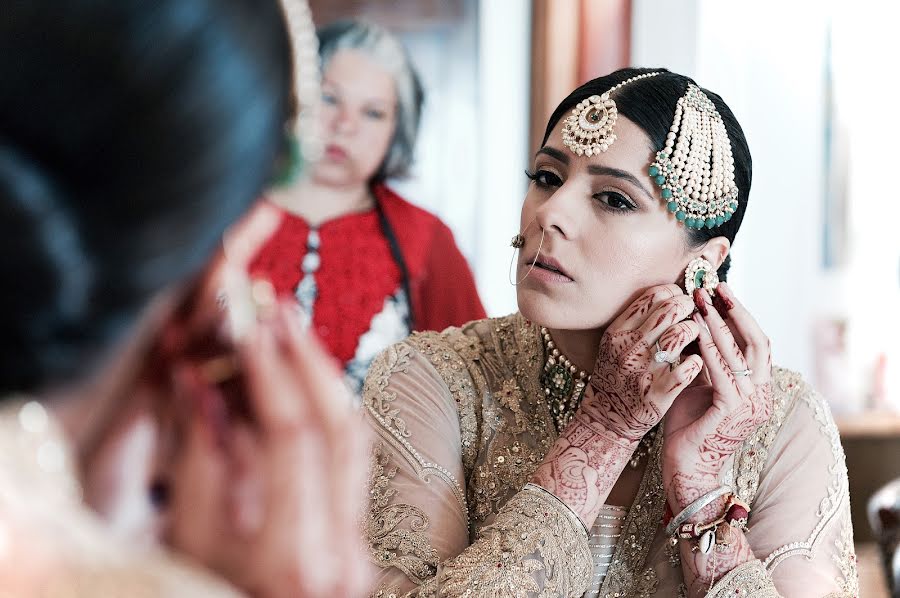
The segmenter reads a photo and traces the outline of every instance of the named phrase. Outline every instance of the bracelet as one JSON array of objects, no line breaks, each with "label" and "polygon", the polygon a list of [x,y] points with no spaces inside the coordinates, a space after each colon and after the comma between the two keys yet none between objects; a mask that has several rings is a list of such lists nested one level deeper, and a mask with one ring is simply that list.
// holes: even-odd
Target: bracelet
[{"label": "bracelet", "polygon": [[524,489],[527,490],[542,492],[549,496],[556,502],[563,506],[565,510],[568,514],[579,522],[588,539],[590,539],[590,532],[586,524],[581,518],[571,507],[550,491],[540,485],[529,482],[525,484]]},{"label": "bracelet", "polygon": [[666,536],[673,536],[681,525],[688,519],[695,515],[718,498],[726,494],[732,493],[732,489],[728,486],[722,486],[703,495],[690,504],[670,521],[665,530]]},{"label": "bracelet", "polygon": [[725,508],[725,513],[710,523],[683,523],[679,526],[673,539],[692,540],[698,541],[698,545],[692,550],[699,550],[704,554],[708,554],[713,548],[731,545],[734,540],[734,528],[746,530],[746,525],[749,514],[749,508],[747,504],[732,493],[729,498]]},{"label": "bracelet", "polygon": [[728,527],[746,530],[750,510],[747,504],[736,496],[732,494],[729,498],[725,508],[725,513],[714,521],[707,523],[682,523],[677,529],[676,534],[679,539],[699,539],[705,531],[718,528],[722,524],[728,524]]}]

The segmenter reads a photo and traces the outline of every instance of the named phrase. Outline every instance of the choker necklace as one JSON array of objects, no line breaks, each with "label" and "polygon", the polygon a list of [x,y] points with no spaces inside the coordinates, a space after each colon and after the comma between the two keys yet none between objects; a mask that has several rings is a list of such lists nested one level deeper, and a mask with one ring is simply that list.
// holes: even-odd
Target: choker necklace
[{"label": "choker necklace", "polygon": [[[558,350],[546,327],[539,327],[545,350],[545,362],[540,378],[540,383],[544,391],[555,426],[559,434],[568,425],[582,401],[586,387],[592,377],[584,371],[580,370],[564,355]],[[657,427],[653,427],[641,440],[629,462],[631,468],[636,469],[644,457],[648,455],[653,445],[657,432]]]},{"label": "choker necklace", "polygon": [[545,350],[545,363],[540,378],[540,383],[544,390],[557,431],[560,432],[567,426],[581,402],[585,389],[591,377],[584,371],[579,371],[577,367],[557,349],[548,331],[544,326],[540,328]]}]

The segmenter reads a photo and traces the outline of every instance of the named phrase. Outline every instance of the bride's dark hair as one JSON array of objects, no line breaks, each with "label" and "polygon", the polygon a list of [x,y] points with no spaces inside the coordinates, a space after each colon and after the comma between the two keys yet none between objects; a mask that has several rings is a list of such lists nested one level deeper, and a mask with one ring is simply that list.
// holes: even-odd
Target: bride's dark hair
[{"label": "bride's dark hair", "polygon": [[263,188],[284,145],[284,127],[290,112],[292,71],[289,37],[278,0],[70,0],[62,3],[32,0],[4,3],[0,25],[0,80],[5,91],[0,96],[0,265],[0,397],[14,391],[28,391],[84,373],[97,353],[109,347],[160,289],[196,270],[208,257],[226,226],[239,216]]}]

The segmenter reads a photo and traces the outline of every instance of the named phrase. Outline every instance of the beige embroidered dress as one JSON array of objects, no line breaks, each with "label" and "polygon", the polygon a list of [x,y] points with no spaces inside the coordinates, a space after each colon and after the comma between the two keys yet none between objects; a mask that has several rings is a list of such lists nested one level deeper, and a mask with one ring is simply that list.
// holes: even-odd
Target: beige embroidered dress
[{"label": "beige embroidered dress", "polygon": [[3,401],[0,410],[0,598],[237,598],[240,594],[199,569],[184,564],[157,550],[136,547],[126,539],[114,536],[98,517],[83,505],[68,446],[60,430],[48,413],[38,403],[10,400]]},{"label": "beige embroidered dress", "polygon": [[[682,567],[671,564],[661,524],[664,508],[660,460],[662,435],[658,435],[635,503],[626,509],[606,508],[589,535],[571,511],[550,494],[523,487],[557,437],[538,379],[545,355],[536,327],[517,314],[503,318],[483,320],[441,333],[417,334],[385,351],[373,364],[363,392],[367,418],[377,437],[370,477],[370,503],[364,527],[372,560],[378,567],[375,596],[674,596],[683,591]],[[772,417],[745,442],[724,475],[740,497],[752,505],[748,537],[757,559],[717,581],[709,595],[857,596],[857,584],[844,454],[827,405],[797,374],[779,369],[775,372],[776,406]]]}]

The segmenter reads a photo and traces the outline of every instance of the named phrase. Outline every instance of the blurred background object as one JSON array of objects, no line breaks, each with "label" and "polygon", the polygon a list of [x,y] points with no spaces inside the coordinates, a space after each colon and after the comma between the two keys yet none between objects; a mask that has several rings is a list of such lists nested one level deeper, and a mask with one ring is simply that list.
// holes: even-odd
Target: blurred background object
[{"label": "blurred background object", "polygon": [[875,533],[881,552],[883,566],[887,574],[888,582],[894,596],[900,595],[900,477],[878,491],[868,502],[868,514],[869,524]]}]

